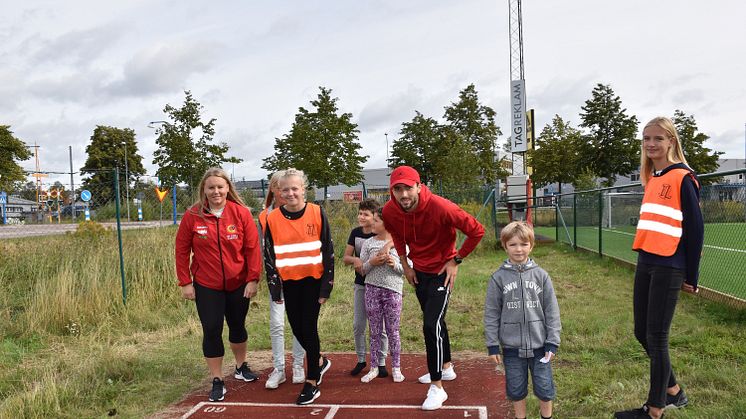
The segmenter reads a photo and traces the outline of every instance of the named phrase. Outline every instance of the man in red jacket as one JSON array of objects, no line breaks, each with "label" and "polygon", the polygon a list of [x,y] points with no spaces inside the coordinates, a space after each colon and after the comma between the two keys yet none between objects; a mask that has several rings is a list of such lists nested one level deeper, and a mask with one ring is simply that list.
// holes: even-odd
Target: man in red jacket
[{"label": "man in red jacket", "polygon": [[[445,319],[450,292],[455,282],[459,264],[477,245],[484,234],[484,228],[475,218],[450,201],[434,194],[421,182],[418,172],[409,166],[400,166],[392,171],[390,178],[390,191],[392,199],[384,205],[383,214],[385,228],[391,234],[396,250],[400,256],[405,276],[414,287],[423,313],[423,329],[427,355],[428,373],[419,378],[420,383],[431,383],[426,399],[422,406],[422,410],[437,410],[448,397],[442,385],[442,380],[454,380],[456,375],[451,364],[450,344]],[[456,228],[467,236],[459,251],[455,250]],[[407,258],[411,259],[414,268],[409,265]]]}]

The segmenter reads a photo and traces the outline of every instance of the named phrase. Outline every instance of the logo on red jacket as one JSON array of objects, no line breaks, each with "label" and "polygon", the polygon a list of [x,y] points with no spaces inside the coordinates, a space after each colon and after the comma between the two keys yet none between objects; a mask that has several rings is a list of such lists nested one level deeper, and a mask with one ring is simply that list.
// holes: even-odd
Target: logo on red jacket
[{"label": "logo on red jacket", "polygon": [[236,233],[237,229],[236,226],[231,224],[232,225],[228,225],[226,229],[228,233]]},{"label": "logo on red jacket", "polygon": [[199,225],[195,227],[195,232],[199,235],[206,236],[208,233],[208,227],[203,225]]}]

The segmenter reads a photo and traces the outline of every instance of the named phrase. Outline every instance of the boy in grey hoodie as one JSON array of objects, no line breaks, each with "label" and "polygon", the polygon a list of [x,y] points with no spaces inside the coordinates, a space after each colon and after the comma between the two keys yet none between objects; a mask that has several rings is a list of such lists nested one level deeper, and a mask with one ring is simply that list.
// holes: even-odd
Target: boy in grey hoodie
[{"label": "boy in grey hoodie", "polygon": [[[509,257],[497,271],[493,273],[488,284],[484,315],[485,335],[489,356],[498,364],[504,361],[507,397],[512,401],[516,418],[526,418],[526,397],[528,393],[528,372],[530,371],[535,395],[540,399],[541,418],[548,419],[552,417],[552,402],[556,393],[552,375],[551,363],[560,343],[560,313],[552,282],[547,273],[528,257],[534,245],[534,233],[532,228],[524,222],[512,222],[501,230],[500,240]],[[501,361],[500,350],[501,344],[503,357]]]}]

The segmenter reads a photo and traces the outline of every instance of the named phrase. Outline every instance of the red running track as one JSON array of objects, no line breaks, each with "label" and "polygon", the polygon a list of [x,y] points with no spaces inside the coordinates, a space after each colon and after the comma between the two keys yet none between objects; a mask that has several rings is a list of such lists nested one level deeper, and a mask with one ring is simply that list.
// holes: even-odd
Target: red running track
[{"label": "red running track", "polygon": [[276,390],[266,390],[264,385],[271,369],[264,370],[257,381],[249,383],[237,380],[231,376],[224,378],[228,391],[223,402],[212,403],[207,401],[209,386],[192,393],[171,410],[173,417],[194,418],[242,418],[249,417],[268,418],[325,418],[329,419],[366,418],[509,418],[511,409],[504,392],[504,375],[495,371],[494,363],[485,356],[471,356],[465,359],[453,359],[457,375],[457,380],[443,383],[449,397],[443,407],[436,411],[422,411],[420,407],[425,398],[429,385],[418,383],[417,378],[426,372],[425,356],[420,354],[402,354],[402,372],[406,378],[403,383],[394,383],[391,377],[374,379],[371,383],[361,383],[360,378],[366,371],[354,378],[348,371],[357,363],[355,354],[326,354],[333,363],[330,369],[325,375],[321,389],[321,395],[312,405],[298,406],[294,403],[303,385],[291,383],[291,372],[288,366],[288,380]]}]

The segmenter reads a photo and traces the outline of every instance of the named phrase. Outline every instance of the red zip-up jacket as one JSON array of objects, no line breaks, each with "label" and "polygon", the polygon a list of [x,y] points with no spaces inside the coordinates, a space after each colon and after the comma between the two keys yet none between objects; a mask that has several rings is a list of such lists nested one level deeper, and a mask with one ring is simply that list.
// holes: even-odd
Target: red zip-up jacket
[{"label": "red zip-up jacket", "polygon": [[[383,212],[384,225],[387,231],[391,234],[394,245],[399,255],[405,255],[405,245],[409,246],[409,252],[407,256],[412,260],[415,270],[427,273],[438,273],[448,261],[458,254],[462,258],[466,257],[480,242],[484,234],[484,228],[475,218],[450,201],[434,194],[423,184],[420,191],[416,209],[412,212],[405,212],[393,198],[384,205]],[[455,250],[456,228],[468,236],[458,251]]]},{"label": "red zip-up jacket", "polygon": [[261,269],[262,259],[257,230],[250,209],[228,200],[220,218],[210,213],[199,214],[201,207],[196,205],[186,211],[181,221],[176,237],[175,253],[177,277],[180,286],[189,285],[194,281],[205,287],[217,290],[234,291],[247,282],[258,281]]}]

